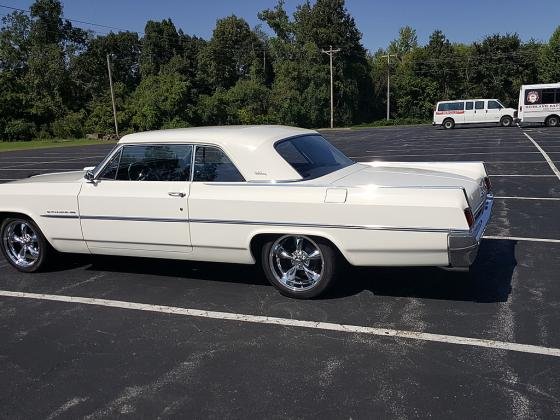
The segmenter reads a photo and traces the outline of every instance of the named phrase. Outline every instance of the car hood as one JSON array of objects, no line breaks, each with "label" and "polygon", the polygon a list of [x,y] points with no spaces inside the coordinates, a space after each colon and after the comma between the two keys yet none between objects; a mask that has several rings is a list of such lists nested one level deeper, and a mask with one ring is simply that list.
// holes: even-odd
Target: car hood
[{"label": "car hood", "polygon": [[356,187],[373,185],[383,187],[403,188],[407,187],[411,188],[452,187],[464,188],[471,205],[476,208],[480,204],[484,197],[478,180],[450,172],[422,169],[411,167],[393,167],[389,164],[372,167],[368,165],[355,164],[356,170],[332,182],[331,185],[339,187]]},{"label": "car hood", "polygon": [[38,175],[27,178],[22,179],[12,182],[15,183],[70,183],[79,182],[84,178],[85,171],[70,171],[72,172],[51,173]]}]

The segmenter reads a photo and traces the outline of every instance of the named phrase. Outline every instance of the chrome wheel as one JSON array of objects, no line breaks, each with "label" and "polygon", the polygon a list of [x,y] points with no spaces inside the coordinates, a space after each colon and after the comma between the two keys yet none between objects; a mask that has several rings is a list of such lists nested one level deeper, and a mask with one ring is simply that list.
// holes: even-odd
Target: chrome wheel
[{"label": "chrome wheel", "polygon": [[11,262],[17,266],[23,268],[28,268],[33,266],[40,257],[40,245],[37,233],[31,224],[23,220],[14,220],[7,224],[4,229],[3,238],[3,244],[7,255]]},{"label": "chrome wheel", "polygon": [[305,291],[310,289],[317,285],[320,281],[323,273],[324,265],[324,260],[323,255],[318,245],[312,240],[305,236],[299,236],[287,235],[281,237],[275,241],[270,250],[269,257],[269,264],[276,279],[283,285],[289,289],[295,291]]}]

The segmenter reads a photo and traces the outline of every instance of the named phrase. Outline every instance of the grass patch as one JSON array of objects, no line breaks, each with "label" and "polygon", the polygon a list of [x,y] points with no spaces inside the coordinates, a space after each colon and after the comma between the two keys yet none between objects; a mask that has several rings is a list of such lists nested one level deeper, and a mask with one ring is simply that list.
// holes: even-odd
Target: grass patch
[{"label": "grass patch", "polygon": [[20,141],[0,141],[0,152],[48,148],[65,147],[82,146],[100,144],[112,144],[115,142],[89,139],[46,139],[44,140]]},{"label": "grass patch", "polygon": [[387,121],[386,119],[374,121],[370,123],[364,123],[350,127],[353,129],[365,128],[380,127],[406,126],[423,125],[431,125],[431,120],[428,120],[416,118],[398,118]]}]

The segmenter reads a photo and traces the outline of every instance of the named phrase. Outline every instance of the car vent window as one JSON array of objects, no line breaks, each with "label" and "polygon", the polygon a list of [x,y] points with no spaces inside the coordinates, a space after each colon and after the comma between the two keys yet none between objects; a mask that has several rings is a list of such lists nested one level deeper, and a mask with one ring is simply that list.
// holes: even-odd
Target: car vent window
[{"label": "car vent window", "polygon": [[160,145],[136,145],[124,146],[116,175],[116,180],[127,181],[186,181],[190,180],[191,165],[192,157],[192,145],[183,145],[164,144]]},{"label": "car vent window", "polygon": [[117,152],[105,166],[99,174],[98,179],[111,180],[115,180],[118,169],[120,159],[122,151],[122,149],[118,152]]},{"label": "car vent window", "polygon": [[206,146],[197,146],[195,154],[194,175],[194,181],[203,182],[243,182],[245,180],[235,166],[222,150],[216,147]]}]

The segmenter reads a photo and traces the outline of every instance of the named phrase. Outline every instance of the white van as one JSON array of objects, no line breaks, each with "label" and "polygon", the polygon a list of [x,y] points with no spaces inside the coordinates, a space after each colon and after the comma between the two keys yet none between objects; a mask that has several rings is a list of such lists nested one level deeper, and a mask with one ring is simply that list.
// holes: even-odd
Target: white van
[{"label": "white van", "polygon": [[444,101],[438,102],[435,109],[433,117],[433,125],[441,125],[447,129],[451,129],[457,124],[471,124],[496,123],[505,127],[513,126],[515,109],[504,107],[498,99],[468,99],[468,100]]},{"label": "white van", "polygon": [[526,123],[543,123],[547,126],[554,127],[560,126],[560,83],[552,84],[523,85],[520,90],[517,119],[521,124]]}]

